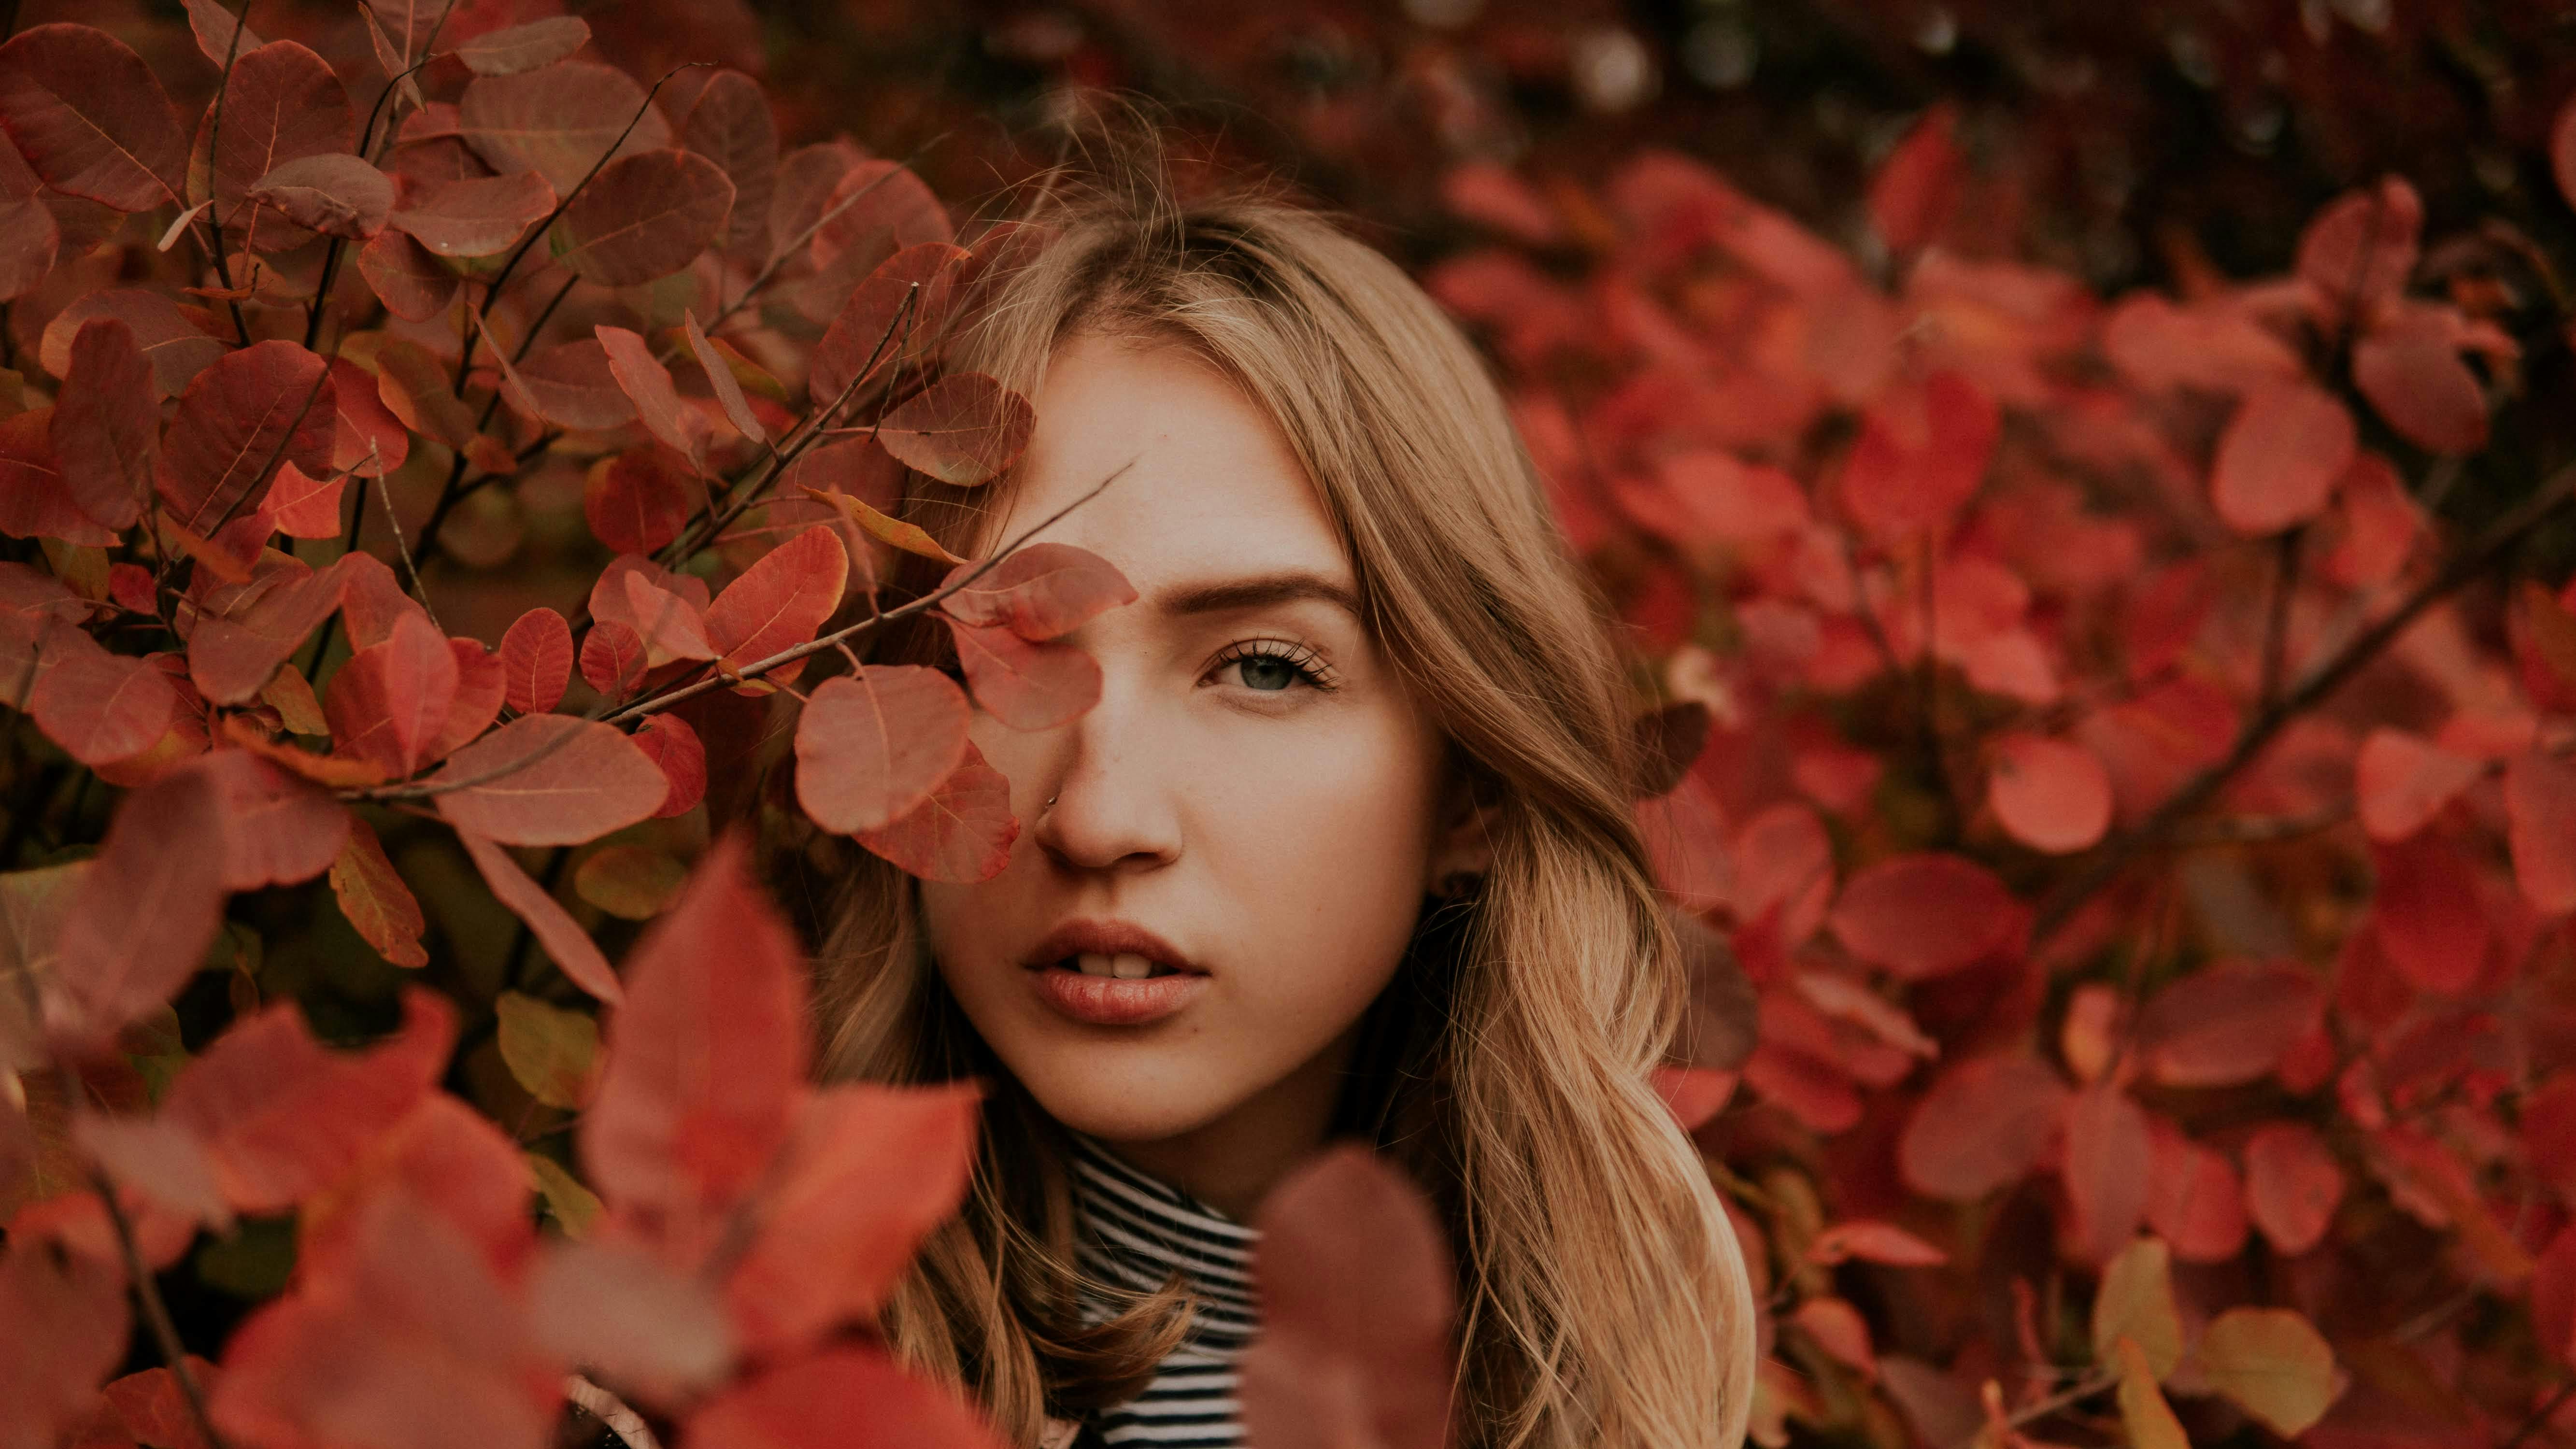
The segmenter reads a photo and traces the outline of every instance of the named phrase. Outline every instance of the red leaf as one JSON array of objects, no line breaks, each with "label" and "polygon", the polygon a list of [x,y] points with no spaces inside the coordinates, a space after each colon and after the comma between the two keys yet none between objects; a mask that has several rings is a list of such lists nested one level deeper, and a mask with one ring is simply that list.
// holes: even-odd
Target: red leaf
[{"label": "red leaf", "polygon": [[[191,166],[191,190],[215,200],[210,216],[237,239],[248,230],[250,250],[272,253],[288,250],[312,239],[313,232],[255,196],[261,182],[283,165],[311,158],[336,155],[351,166],[366,166],[353,155],[357,125],[346,92],[328,62],[308,47],[282,39],[241,54],[231,69],[219,137],[212,137],[212,107],[200,125]],[[390,185],[378,176],[377,229],[391,200]],[[209,176],[207,157],[210,139],[217,140]]]},{"label": "red leaf", "polygon": [[1987,800],[2006,830],[2027,846],[2053,853],[2080,851],[2098,842],[2109,827],[2114,803],[2109,776],[2098,757],[2080,744],[2019,732],[1996,740]]},{"label": "red leaf", "polygon": [[2212,1263],[2230,1261],[2242,1250],[2248,1229],[2240,1181],[2232,1163],[2224,1154],[2200,1145],[2161,1119],[2151,1119],[2152,1159],[2147,1184],[2146,1219],[2151,1231],[2168,1241],[2174,1256],[2189,1262]]},{"label": "red leaf", "polygon": [[627,572],[623,580],[628,606],[625,619],[645,642],[647,668],[657,668],[677,660],[708,660],[716,657],[718,652],[708,638],[703,613],[698,606],[655,583],[650,576],[640,570]]},{"label": "red leaf", "polygon": [[97,766],[132,756],[157,744],[169,727],[180,700],[168,677],[143,659],[112,654],[76,628],[58,626],[42,634],[38,646],[39,668],[25,706],[47,737],[83,764]]},{"label": "red leaf", "polygon": [[2276,1121],[2261,1128],[2245,1144],[2245,1201],[2253,1221],[2278,1252],[2293,1257],[2321,1243],[2344,1193],[2344,1175],[2323,1141],[2308,1126]]},{"label": "red leaf", "polygon": [[1873,222],[1890,251],[1901,256],[1915,252],[1936,238],[1958,205],[1964,161],[1955,140],[1956,109],[1944,103],[1928,110],[1881,164],[1869,187],[1868,206]]},{"label": "red leaf", "polygon": [[428,782],[449,789],[435,797],[440,814],[458,827],[510,845],[562,845],[582,843],[653,815],[669,788],[661,771],[622,733],[608,725],[565,715],[535,714],[516,719],[458,751]]},{"label": "red leaf", "polygon": [[787,1139],[808,1056],[799,947],[788,929],[751,880],[745,839],[732,834],[703,860],[675,906],[655,924],[627,961],[625,1006],[608,1019],[606,1067],[597,1096],[578,1131],[583,1164],[617,1220],[674,1266],[693,1271],[723,1239],[731,1212],[755,1190]]},{"label": "red leaf", "polygon": [[71,500],[95,522],[119,531],[137,522],[150,500],[160,421],[152,373],[129,324],[108,315],[84,324],[74,338],[69,366],[50,425],[51,446]]},{"label": "red leaf", "polygon": [[293,342],[277,338],[224,355],[188,384],[167,432],[155,479],[160,496],[178,525],[203,537],[224,519],[256,512],[280,462],[291,462],[308,474],[330,473],[336,420],[333,384],[324,360]]},{"label": "red leaf", "polygon": [[853,1344],[832,1347],[725,1388],[690,1414],[684,1440],[693,1449],[836,1449],[852,1445],[937,1445],[944,1449],[1002,1449],[1003,1441],[979,1414],[942,1387],[905,1371],[880,1350]]},{"label": "red leaf", "polygon": [[262,513],[278,531],[297,538],[337,538],[342,527],[342,498],[348,475],[336,473],[318,481],[307,476],[291,464],[281,465]]},{"label": "red leaf", "polygon": [[2181,308],[2155,293],[2139,292],[2120,299],[2103,324],[2102,342],[2106,355],[2141,388],[2155,392],[2177,387],[2232,394],[2303,376],[2304,368],[2296,352],[2246,310],[2217,299]]},{"label": "red leaf", "polygon": [[1102,680],[1097,663],[1082,650],[1063,643],[1034,643],[1004,628],[975,628],[950,620],[949,625],[963,669],[978,706],[1005,725],[1020,730],[1048,730],[1076,718],[1098,702]]},{"label": "red leaf", "polygon": [[2405,306],[2365,333],[2355,344],[2351,362],[2354,383],[2395,432],[2431,452],[2464,455],[2484,449],[2490,432],[2486,399],[2478,379],[2462,359],[2459,349],[2460,318],[2448,308]]},{"label": "red leaf", "polygon": [[2543,750],[2529,749],[2515,756],[2506,764],[2504,794],[2515,877],[2525,897],[2539,910],[2554,917],[2576,909],[2576,766]]},{"label": "red leaf", "polygon": [[348,839],[330,868],[330,883],[343,915],[363,939],[391,964],[406,967],[426,966],[428,958],[419,941],[427,925],[418,902],[392,866],[371,826],[352,816]]},{"label": "red leaf", "polygon": [[382,768],[390,779],[407,777],[431,761],[430,747],[444,724],[459,687],[457,660],[446,638],[422,615],[403,614],[386,640],[357,651],[333,676],[322,699],[337,753],[369,761]]},{"label": "red leaf", "polygon": [[398,1183],[382,1187],[350,1207],[344,1247],[333,1253],[335,1274],[261,1307],[233,1333],[212,1407],[217,1427],[238,1442],[283,1445],[332,1444],[417,1445],[433,1432],[437,1441],[497,1449],[541,1449],[560,1407],[562,1368],[531,1345],[522,1314],[468,1233]]},{"label": "red leaf", "polygon": [[1882,1222],[1861,1220],[1838,1223],[1817,1235],[1808,1246],[1808,1261],[1829,1266],[1853,1259],[1897,1266],[1936,1266],[1949,1261],[1945,1252],[1895,1225]]},{"label": "red leaf", "polygon": [[2360,820],[2374,840],[2395,841],[2413,835],[2439,815],[2446,804],[2483,774],[2483,763],[2446,751],[2417,735],[2383,726],[2374,729],[2363,742],[2356,760],[2356,791]]},{"label": "red leaf", "polygon": [[1936,851],[1888,858],[1859,872],[1845,885],[1829,919],[1835,933],[1856,957],[1912,980],[1955,971],[2015,942],[2026,912],[1989,870],[1965,858]]},{"label": "red leaf", "polygon": [[1895,388],[1867,411],[1841,477],[1841,497],[1854,520],[1875,537],[1886,539],[1942,525],[1974,495],[1983,480],[2001,432],[1996,403],[1978,386],[1956,373],[1936,372],[1917,385]]},{"label": "red leaf", "polygon": [[[973,582],[949,595],[940,606],[943,612],[976,627],[1003,627],[1028,640],[1059,638],[1105,610],[1135,601],[1136,591],[1114,566],[1096,554],[1067,545],[1039,541],[1014,550]],[[978,565],[968,564],[953,570],[942,587],[955,584]]]},{"label": "red leaf", "polygon": [[483,76],[513,75],[537,69],[574,54],[590,41],[590,29],[584,21],[572,16],[554,16],[485,33],[456,46],[455,55],[470,71]]},{"label": "red leaf", "polygon": [[779,157],[779,142],[768,96],[758,82],[738,71],[720,71],[701,90],[681,128],[681,144],[721,166],[736,188],[725,248],[728,256],[755,263],[767,260],[768,227]]},{"label": "red leaf", "polygon": [[13,1235],[13,1242],[0,1255],[0,1443],[16,1446],[51,1446],[92,1412],[97,1386],[125,1357],[131,1323],[121,1270],[87,1256],[58,1254],[31,1236]]},{"label": "red leaf", "polygon": [[648,669],[646,647],[640,635],[631,627],[613,620],[597,620],[586,635],[579,654],[579,668],[586,682],[611,701],[623,700],[639,684]]},{"label": "red leaf", "polygon": [[969,254],[944,240],[907,247],[884,260],[854,289],[807,362],[810,402],[818,409],[830,406],[860,382],[906,352],[907,333],[922,328],[932,312],[951,291],[958,268]]},{"label": "red leaf", "polygon": [[2393,580],[2402,572],[2424,527],[2424,515],[2385,456],[2362,449],[2337,487],[2345,525],[2326,560],[2327,574],[2337,582],[2353,588],[2375,587]]},{"label": "red leaf", "polygon": [[956,487],[979,485],[998,475],[1018,459],[1033,432],[1034,414],[1027,400],[984,373],[948,373],[886,414],[874,436],[887,452],[911,467]]},{"label": "red leaf", "polygon": [[219,749],[207,754],[196,767],[214,779],[230,845],[224,863],[224,888],[236,892],[304,882],[327,872],[346,849],[353,817],[328,794],[243,750]]},{"label": "red leaf", "polygon": [[503,705],[506,683],[501,658],[471,638],[451,638],[447,641],[456,664],[458,683],[446,716],[425,751],[425,760],[434,762],[460,749],[491,726]]},{"label": "red leaf", "polygon": [[[211,1449],[197,1427],[177,1378],[168,1367],[157,1366],[110,1381],[100,1390],[109,1415],[120,1429],[139,1444],[184,1449]],[[200,1388],[209,1392],[221,1373],[213,1364],[190,1353],[185,1361]]]},{"label": "red leaf", "polygon": [[446,365],[416,342],[398,338],[382,344],[377,355],[379,398],[404,425],[452,448],[471,453],[478,440],[477,419],[467,404],[452,391]]},{"label": "red leaf", "polygon": [[0,126],[35,171],[53,190],[95,201],[124,212],[147,211],[178,198],[187,142],[165,93],[141,58],[117,39],[91,26],[60,23],[34,26],[0,45]]},{"label": "red leaf", "polygon": [[522,1275],[538,1246],[527,1203],[532,1189],[528,1169],[516,1145],[494,1123],[455,1098],[434,1090],[371,1144],[334,1190],[308,1203],[298,1218],[297,1273],[306,1282],[345,1282],[364,1270],[357,1264],[364,1205],[392,1186],[408,1192],[448,1223],[465,1231],[495,1275],[512,1282]]},{"label": "red leaf", "polygon": [[[849,558],[831,527],[813,526],[801,531],[763,557],[713,599],[706,616],[709,637],[721,652],[720,668],[735,672],[810,640],[841,604]],[[803,669],[801,659],[773,671],[769,678],[791,683]]]},{"label": "red leaf", "polygon": [[0,300],[13,300],[35,289],[53,269],[62,240],[60,228],[44,198],[61,194],[49,193],[13,145],[0,145]]},{"label": "red leaf", "polygon": [[883,665],[822,682],[804,705],[795,736],[797,796],[808,815],[827,830],[843,834],[880,829],[922,806],[965,757],[970,709],[964,693],[944,673],[924,667]]},{"label": "red leaf", "polygon": [[561,614],[542,606],[525,613],[506,630],[499,653],[503,668],[505,703],[516,713],[531,714],[551,711],[561,698],[568,683],[574,656],[569,626]]},{"label": "red leaf", "polygon": [[2375,191],[2357,190],[2343,194],[2313,218],[2301,237],[2295,269],[2299,278],[2314,288],[2338,316],[2395,298],[2415,271],[2423,213],[2420,197],[2403,177],[2384,177]]},{"label": "red leaf", "polygon": [[250,189],[250,196],[298,225],[323,235],[356,240],[370,239],[384,229],[396,197],[393,180],[357,156],[332,153],[290,160],[259,179]]},{"label": "red leaf", "polygon": [[[476,258],[502,254],[519,241],[529,227],[553,212],[558,196],[543,176],[534,171],[519,171],[497,176],[461,178],[414,187],[388,218],[388,224],[412,237],[425,251],[440,257]],[[440,266],[435,272],[452,278],[455,274]]]},{"label": "red leaf", "polygon": [[659,149],[622,157],[606,166],[564,209],[553,231],[557,261],[584,279],[609,287],[638,286],[681,270],[722,236],[733,201],[732,182],[715,162],[687,150]]},{"label": "red leaf", "polygon": [[662,771],[668,783],[668,791],[655,813],[655,819],[685,814],[704,797],[707,782],[706,751],[697,733],[683,720],[666,712],[647,716],[633,738],[636,745]]},{"label": "red leaf", "polygon": [[1738,1082],[1737,1072],[1693,1067],[1657,1067],[1650,1076],[1657,1093],[1685,1132],[1694,1132],[1721,1112],[1733,1095]]},{"label": "red leaf", "polygon": [[350,560],[366,556],[353,554],[326,570],[315,572],[292,560],[282,560],[269,575],[255,575],[254,592],[209,617],[201,614],[187,645],[191,681],[212,704],[239,705],[253,699],[301,642],[340,606]]},{"label": "red leaf", "polygon": [[0,419],[0,532],[16,537],[56,539],[79,546],[102,547],[114,544],[117,536],[81,511],[58,468],[49,437],[53,408],[38,408]]},{"label": "red leaf", "polygon": [[181,306],[160,293],[138,289],[116,289],[88,294],[73,301],[47,323],[39,343],[39,364],[57,378],[68,376],[72,347],[79,331],[94,318],[114,317],[127,323],[153,367],[156,389],[161,397],[177,395],[204,369],[230,352],[226,341],[213,333],[214,318],[200,309]]},{"label": "red leaf", "polygon": [[750,408],[739,380],[711,343],[693,311],[684,310],[684,321],[688,343],[728,420],[736,430],[754,443],[767,442],[767,432]]},{"label": "red leaf", "polygon": [[[916,174],[894,162],[864,157],[843,171],[821,211],[821,222],[810,245],[810,254],[817,269],[844,270],[876,266],[882,259],[915,244],[952,240],[955,230],[940,203]],[[784,246],[793,236],[773,230],[776,242]]]},{"label": "red leaf", "polygon": [[2082,1257],[2089,1262],[2105,1263],[2130,1241],[2145,1211],[2152,1150],[2147,1117],[2124,1089],[2106,1081],[2094,1084],[2068,1102],[2064,1133],[2063,1181],[2069,1198],[2070,1219],[2065,1228]]},{"label": "red leaf", "polygon": [[631,575],[640,574],[657,589],[677,598],[697,614],[703,616],[712,598],[704,580],[664,568],[640,556],[629,554],[613,559],[594,582],[588,603],[593,619],[621,624],[641,635],[648,622],[634,614],[634,600],[625,580]]},{"label": "red leaf", "polygon": [[1807,1299],[1788,1318],[1831,1357],[1859,1371],[1865,1379],[1876,1379],[1878,1366],[1866,1321],[1850,1303],[1838,1297],[1825,1296]]},{"label": "red leaf", "polygon": [[2357,445],[2353,419],[2340,401],[2310,383],[2290,382],[2263,388],[2248,395],[2221,437],[2211,473],[2212,500],[2222,519],[2242,534],[2268,534],[2307,521],[2326,509],[2336,482],[2352,462]]},{"label": "red leaf", "polygon": [[445,1070],[457,1036],[454,1011],[438,993],[414,987],[403,992],[404,1023],[396,1034],[360,1053],[326,1049],[311,1035],[299,1005],[283,1002],[237,1022],[180,1071],[160,1104],[157,1122],[187,1134],[203,1147],[224,1200],[240,1212],[282,1212],[334,1185],[378,1139],[428,1096]]},{"label": "red leaf", "polygon": [[969,740],[964,760],[920,807],[882,828],[858,833],[853,838],[870,851],[923,879],[970,884],[990,879],[1004,868],[1021,826],[1010,812],[1010,782],[986,762]]},{"label": "red leaf", "polygon": [[[458,101],[458,119],[463,138],[499,173],[538,170],[559,196],[570,192],[613,145],[620,156],[668,146],[670,127],[658,108],[647,105],[643,88],[617,67],[593,62],[569,61],[510,76],[480,76],[469,82]],[[620,143],[631,119],[634,127]]]},{"label": "red leaf", "polygon": [[[379,299],[393,315],[409,321],[425,321],[441,315],[453,301],[463,278],[442,264],[417,240],[401,231],[389,229],[372,238],[357,256],[359,271]],[[395,226],[401,226],[401,213],[390,219]]]},{"label": "red leaf", "polygon": [[73,892],[57,938],[55,967],[43,980],[48,1030],[59,1039],[80,1043],[99,1042],[141,1014],[165,1003],[196,970],[216,932],[225,896],[227,840],[220,793],[214,780],[198,771],[175,771],[128,794],[110,823],[104,844]]},{"label": "red leaf", "polygon": [[2064,1106],[2072,1096],[2053,1070],[2031,1057],[2007,1054],[1966,1061],[1944,1073],[1917,1106],[1899,1144],[1899,1165],[1906,1184],[1925,1195],[1956,1202],[1968,1202],[2016,1182],[2036,1165],[2056,1138]]},{"label": "red leaf", "polygon": [[2490,928],[2479,894],[2476,872],[2447,841],[2420,834],[2407,841],[2372,849],[2378,884],[2370,918],[2382,950],[2403,975],[2421,990],[2456,994],[2474,984],[2483,967]]},{"label": "red leaf", "polygon": [[2139,1016],[2137,1044],[2149,1077],[2162,1085],[2182,1087],[2230,1086],[2254,1081],[2274,1071],[2289,1048],[2319,1023],[2325,1002],[2323,986],[2312,972],[2295,964],[2234,960],[2206,966],[2162,989]]},{"label": "red leaf", "polygon": [[545,953],[572,982],[600,1000],[614,1004],[624,999],[618,979],[596,944],[547,889],[528,876],[499,844],[459,825],[456,835],[498,900],[525,923]]},{"label": "red leaf", "polygon": [[229,60],[256,49],[264,43],[252,30],[240,24],[239,19],[222,0],[184,0],[190,26],[202,54],[219,68]]},{"label": "red leaf", "polygon": [[[971,1085],[917,1088],[848,1084],[823,1087],[802,1101],[772,1188],[762,1196],[757,1235],[724,1284],[728,1309],[747,1351],[777,1353],[804,1347],[837,1324],[873,1322],[924,1236],[956,1210],[964,1195],[973,1159],[979,1090]],[[888,1163],[903,1163],[902,1172],[886,1172]]]},{"label": "red leaf", "polygon": [[694,507],[689,485],[691,474],[689,461],[659,446],[649,445],[619,454],[592,468],[583,492],[583,513],[595,538],[618,553],[651,554],[676,539]]},{"label": "red leaf", "polygon": [[511,369],[517,395],[510,400],[523,414],[568,428],[591,430],[614,428],[635,420],[637,413],[610,366],[605,349],[594,339],[584,339],[541,350]]},{"label": "red leaf", "polygon": [[1241,1361],[1241,1397],[1247,1434],[1268,1449],[1315,1449],[1362,1444],[1391,1449],[1444,1449],[1451,1439],[1454,1292],[1449,1257],[1429,1204],[1414,1186],[1360,1147],[1334,1148],[1295,1172],[1268,1195],[1260,1214],[1253,1268],[1260,1295],[1262,1331]]}]

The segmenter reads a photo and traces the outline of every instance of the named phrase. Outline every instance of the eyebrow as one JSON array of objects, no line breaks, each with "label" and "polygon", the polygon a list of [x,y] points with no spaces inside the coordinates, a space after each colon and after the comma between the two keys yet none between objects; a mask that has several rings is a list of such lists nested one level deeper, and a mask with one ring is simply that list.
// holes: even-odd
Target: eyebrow
[{"label": "eyebrow", "polygon": [[1340,607],[1355,620],[1364,619],[1360,600],[1350,588],[1320,574],[1297,570],[1173,586],[1157,592],[1154,603],[1161,612],[1178,616],[1244,610],[1306,600],[1317,600]]}]

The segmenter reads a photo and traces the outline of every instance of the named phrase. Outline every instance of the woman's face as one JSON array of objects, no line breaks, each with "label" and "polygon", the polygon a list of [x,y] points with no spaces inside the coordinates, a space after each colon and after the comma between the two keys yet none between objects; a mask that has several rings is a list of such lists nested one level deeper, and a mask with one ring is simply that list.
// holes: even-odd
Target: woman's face
[{"label": "woman's face", "polygon": [[1135,585],[1139,601],[1096,617],[1071,636],[1101,667],[1099,705],[1062,728],[1020,733],[977,712],[972,739],[1011,783],[1011,804],[1024,829],[1003,872],[981,885],[922,885],[928,933],[946,984],[982,1037],[1053,1118],[1184,1180],[1199,1149],[1237,1160],[1219,1178],[1252,1172],[1268,1137],[1293,1154],[1321,1133],[1356,1022],[1390,978],[1416,922],[1436,840],[1444,742],[1362,627],[1353,572],[1311,483],[1275,425],[1229,381],[1184,351],[1083,335],[1060,347],[1035,398],[1037,426],[994,538],[1007,538],[1079,497],[1124,464],[1125,473],[1042,535],[1104,555]]}]

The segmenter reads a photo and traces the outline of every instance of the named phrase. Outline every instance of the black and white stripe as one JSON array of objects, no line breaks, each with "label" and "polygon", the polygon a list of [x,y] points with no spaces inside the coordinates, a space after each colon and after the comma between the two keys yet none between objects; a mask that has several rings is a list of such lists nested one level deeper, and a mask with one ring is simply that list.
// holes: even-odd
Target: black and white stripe
[{"label": "black and white stripe", "polygon": [[[1187,1338],[1165,1357],[1151,1381],[1135,1398],[1100,1414],[1097,1424],[1107,1444],[1159,1445],[1164,1449],[1240,1449],[1243,1439],[1238,1398],[1238,1359],[1258,1327],[1250,1258],[1259,1233],[1170,1186],[1121,1163],[1098,1145],[1076,1136],[1073,1185],[1081,1219],[1079,1263],[1087,1276],[1145,1293],[1158,1289],[1176,1272],[1184,1276],[1198,1303]],[[1086,1318],[1097,1322],[1114,1311],[1105,1299],[1085,1303]]]}]

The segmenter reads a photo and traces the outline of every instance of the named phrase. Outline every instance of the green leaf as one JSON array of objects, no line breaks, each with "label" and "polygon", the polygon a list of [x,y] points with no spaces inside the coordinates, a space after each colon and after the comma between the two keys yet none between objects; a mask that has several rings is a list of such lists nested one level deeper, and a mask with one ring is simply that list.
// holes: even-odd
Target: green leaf
[{"label": "green leaf", "polygon": [[2157,1386],[2156,1378],[2145,1351],[2133,1339],[2123,1336],[2116,1341],[2112,1356],[2119,1367],[2118,1403],[2133,1449],[2189,1449],[2188,1440],[2172,1410]]},{"label": "green leaf", "polygon": [[573,1110],[585,1105],[596,1085],[598,1030],[595,1020],[586,1014],[557,1008],[515,991],[504,991],[496,1000],[499,1051],[514,1079],[540,1103]]},{"label": "green leaf", "polygon": [[2170,1250],[2160,1238],[2142,1237],[2131,1242],[2106,1267],[2093,1307],[2091,1337],[2098,1362],[2112,1367],[2114,1346],[2123,1336],[2133,1340],[2144,1353],[2157,1381],[2170,1375],[2183,1354],[2182,1329],[2170,1279]]},{"label": "green leaf", "polygon": [[669,907],[687,877],[686,866],[666,853],[646,846],[608,846],[590,855],[575,872],[575,889],[582,899],[613,916],[631,920],[648,920]]},{"label": "green leaf", "polygon": [[525,1152],[523,1157],[550,1213],[554,1216],[568,1237],[578,1240],[588,1236],[604,1208],[600,1199],[554,1159],[535,1152]]},{"label": "green leaf", "polygon": [[2335,1358],[2328,1343],[2304,1316],[2290,1309],[2234,1308],[2218,1316],[2207,1328],[2199,1346],[2200,1363],[2210,1385],[2284,1437],[2296,1436],[2315,1424],[2335,1398]]}]

